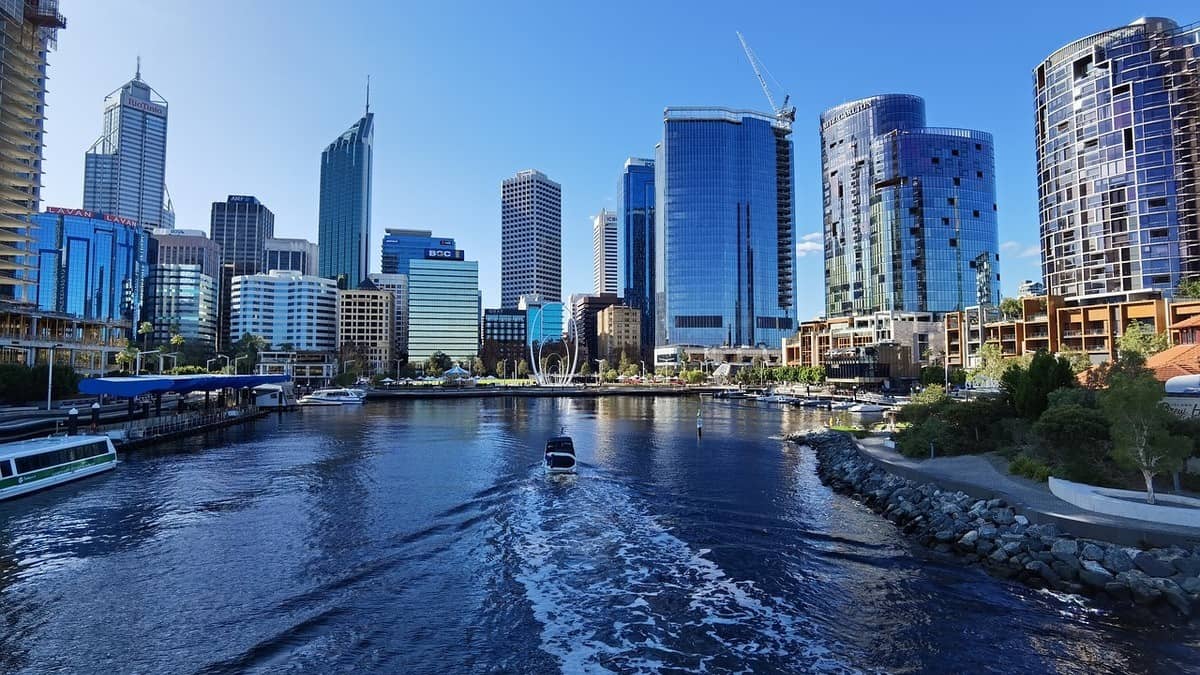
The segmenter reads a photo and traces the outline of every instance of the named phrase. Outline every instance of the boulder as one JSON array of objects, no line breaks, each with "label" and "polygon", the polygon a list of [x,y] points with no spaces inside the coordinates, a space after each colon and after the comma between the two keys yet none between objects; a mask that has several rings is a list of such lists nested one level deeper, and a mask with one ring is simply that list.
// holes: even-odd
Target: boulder
[{"label": "boulder", "polygon": [[1132,558],[1122,549],[1115,547],[1106,548],[1102,562],[1105,568],[1114,574],[1130,571],[1134,566]]},{"label": "boulder", "polygon": [[1083,546],[1081,553],[1082,559],[1088,561],[1103,561],[1105,553],[1104,549],[1097,545],[1089,542]]},{"label": "boulder", "polygon": [[962,547],[974,547],[975,543],[979,539],[979,534],[977,530],[970,530],[961,537],[958,542]]},{"label": "boulder", "polygon": [[1181,556],[1174,559],[1172,563],[1175,568],[1179,573],[1192,577],[1196,577],[1200,576],[1200,558],[1193,556]]},{"label": "boulder", "polygon": [[1029,572],[1039,577],[1047,583],[1052,585],[1057,584],[1060,580],[1057,574],[1046,564],[1038,560],[1033,560],[1025,565],[1025,569]]},{"label": "boulder", "polygon": [[1174,566],[1161,560],[1152,554],[1143,551],[1139,553],[1134,557],[1133,562],[1136,567],[1152,577],[1164,578],[1172,576],[1175,572]]},{"label": "boulder", "polygon": [[1127,601],[1131,599],[1131,594],[1128,585],[1119,581],[1114,581],[1107,583],[1104,587],[1105,593],[1115,599],[1122,601]]},{"label": "boulder", "polygon": [[979,538],[975,545],[976,552],[981,555],[986,555],[991,552],[996,548],[994,542],[990,540]]},{"label": "boulder", "polygon": [[954,540],[954,534],[952,530],[943,530],[936,532],[935,537],[936,541],[940,543],[946,543],[950,542]]},{"label": "boulder", "polygon": [[997,549],[991,553],[988,557],[991,562],[998,564],[1000,564],[1006,561],[1008,557],[1006,553],[1001,549]]},{"label": "boulder", "polygon": [[1068,561],[1056,560],[1050,564],[1051,567],[1058,576],[1064,580],[1072,580],[1076,578],[1080,569],[1079,563],[1075,558]]},{"label": "boulder", "polygon": [[1077,560],[1078,550],[1078,545],[1076,541],[1072,539],[1058,539],[1052,544],[1050,552],[1055,559],[1066,562],[1072,560]]},{"label": "boulder", "polygon": [[1012,510],[1007,508],[999,508],[991,511],[992,520],[999,525],[1008,525],[1014,523],[1014,514]]},{"label": "boulder", "polygon": [[1003,544],[1002,549],[1005,553],[1011,556],[1017,553],[1021,550],[1022,544],[1019,542],[1011,541]]},{"label": "boulder", "polygon": [[1106,588],[1107,584],[1115,580],[1114,576],[1099,563],[1094,560],[1085,559],[1082,564],[1078,574],[1081,581],[1086,585],[1096,589]]},{"label": "boulder", "polygon": [[986,539],[995,539],[998,535],[998,528],[991,524],[987,524],[979,528],[978,532],[980,537]]},{"label": "boulder", "polygon": [[1188,577],[1179,582],[1180,587],[1187,593],[1194,595],[1200,594],[1200,578],[1196,577]]},{"label": "boulder", "polygon": [[1014,522],[1024,527],[1031,525],[1029,519],[1023,515],[1014,515]]}]

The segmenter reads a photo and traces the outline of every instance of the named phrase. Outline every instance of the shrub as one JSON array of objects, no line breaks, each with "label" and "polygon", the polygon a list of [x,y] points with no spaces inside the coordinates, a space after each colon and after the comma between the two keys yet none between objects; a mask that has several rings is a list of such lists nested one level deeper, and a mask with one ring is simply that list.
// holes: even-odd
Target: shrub
[{"label": "shrub", "polygon": [[1059,470],[1055,472],[1072,481],[1094,483],[1103,479],[1102,469],[1109,445],[1109,433],[1107,420],[1101,411],[1071,403],[1048,408],[1032,426],[1047,453],[1050,464]]},{"label": "shrub", "polygon": [[1076,382],[1070,363],[1066,358],[1053,356],[1043,350],[1039,350],[1032,358],[1027,368],[1014,364],[1008,367],[1001,378],[1001,387],[1005,395],[1019,415],[1031,420],[1037,419],[1048,406],[1048,396],[1051,392],[1061,388],[1075,386]]},{"label": "shrub", "polygon": [[1011,474],[1023,476],[1039,482],[1045,482],[1051,474],[1051,468],[1044,463],[1023,453],[1017,455],[1010,463],[1008,469]]},{"label": "shrub", "polygon": [[896,433],[896,445],[901,454],[910,457],[929,457],[931,442],[937,456],[955,455],[963,454],[962,437],[952,426],[942,419],[935,416]]}]

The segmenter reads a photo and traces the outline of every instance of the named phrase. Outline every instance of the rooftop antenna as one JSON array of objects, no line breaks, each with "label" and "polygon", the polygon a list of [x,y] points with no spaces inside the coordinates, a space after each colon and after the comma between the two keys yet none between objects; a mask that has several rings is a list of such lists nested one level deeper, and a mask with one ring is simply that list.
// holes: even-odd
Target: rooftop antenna
[{"label": "rooftop antenna", "polygon": [[136,58],[136,66],[135,79],[139,81],[141,80],[140,71],[140,53]]},{"label": "rooftop antenna", "polygon": [[366,104],[365,113],[369,115],[370,95],[370,75],[368,74],[366,78]]}]

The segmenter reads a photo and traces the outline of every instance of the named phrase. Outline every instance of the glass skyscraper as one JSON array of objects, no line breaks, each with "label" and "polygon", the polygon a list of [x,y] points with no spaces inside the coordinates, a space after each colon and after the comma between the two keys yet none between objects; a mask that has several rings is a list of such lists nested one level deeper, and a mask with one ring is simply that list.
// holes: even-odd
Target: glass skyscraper
[{"label": "glass skyscraper", "polygon": [[469,370],[479,349],[480,337],[480,309],[477,261],[421,258],[410,261],[409,286],[408,355],[410,363],[421,364],[437,351],[441,351]]},{"label": "glass skyscraper", "polygon": [[298,272],[304,275],[317,276],[317,270],[318,246],[314,243],[305,239],[293,238],[269,238],[264,243],[264,261],[263,271],[276,270],[289,270]]},{"label": "glass skyscraper", "polygon": [[215,348],[218,327],[219,285],[221,280],[220,247],[200,231],[158,229],[149,237],[149,267],[143,309],[143,320],[151,322],[153,329],[149,339],[157,344],[165,344],[175,333]]},{"label": "glass skyscraper", "polygon": [[148,229],[156,227],[173,227],[174,217],[164,200],[168,109],[167,102],[140,77],[140,63],[135,78],[120,87],[106,98],[102,135],[85,154],[84,193],[84,209],[129,218]]},{"label": "glass skyscraper", "polygon": [[655,167],[652,159],[628,158],[625,163],[621,180],[621,214],[623,222],[623,239],[622,260],[623,296],[625,304],[641,312],[641,334],[642,360],[649,361],[655,342]]},{"label": "glass skyscraper", "polygon": [[373,115],[368,109],[365,115],[326,148],[321,157],[320,190],[318,228],[318,270],[320,276],[336,280],[341,289],[356,288],[366,277],[369,270],[369,253],[371,218]]},{"label": "glass skyscraper", "polygon": [[593,292],[597,294],[609,293],[615,294],[619,293],[618,268],[619,238],[618,219],[616,214],[603,208],[593,219]]},{"label": "glass skyscraper", "polygon": [[381,246],[381,265],[383,274],[408,274],[410,261],[416,259],[425,259],[425,250],[455,251],[456,245],[454,238],[435,237],[431,231],[388,228],[385,233]]},{"label": "glass skyscraper", "polygon": [[943,313],[981,304],[998,304],[1000,295],[993,142],[990,133],[959,129],[925,128],[925,101],[913,95],[888,94],[845,103],[824,112],[820,120],[824,198],[824,238],[827,317],[839,317],[890,311]]},{"label": "glass skyscraper", "polygon": [[522,295],[537,295],[545,301],[557,302],[562,300],[561,186],[539,171],[524,170],[502,181],[501,192],[501,306],[507,308],[516,307]]},{"label": "glass skyscraper", "polygon": [[66,20],[58,11],[58,2],[49,0],[4,0],[0,6],[0,71],[3,75],[3,89],[0,93],[0,117],[3,121],[4,139],[0,149],[0,174],[4,175],[5,195],[0,201],[0,297],[10,299],[26,295],[19,287],[28,282],[36,272],[29,267],[37,261],[26,260],[24,242],[37,233],[30,232],[30,219],[40,208],[47,66],[47,53],[56,47],[57,30],[66,26]]},{"label": "glass skyscraper", "polygon": [[125,322],[132,326],[138,320],[142,305],[142,293],[147,273],[148,233],[130,219],[78,209],[63,209],[52,207],[33,217],[35,239],[28,244],[30,257],[37,268],[29,271],[31,284],[24,288],[26,301],[36,303],[40,309],[67,313],[88,319]]},{"label": "glass skyscraper", "polygon": [[255,197],[244,195],[231,195],[223,202],[213,202],[210,214],[210,237],[220,247],[222,268],[220,283],[220,298],[218,346],[222,347],[229,342],[235,341],[241,336],[232,334],[230,324],[232,279],[236,276],[256,274],[267,271],[265,265],[265,244],[274,234],[274,214]]},{"label": "glass skyscraper", "polygon": [[659,326],[656,344],[712,346],[723,345],[776,346],[795,329],[793,287],[795,275],[793,153],[790,122],[760,113],[719,108],[666,108],[663,140],[657,150],[655,183],[657,187],[656,252]]},{"label": "glass skyscraper", "polygon": [[1049,293],[1078,301],[1117,301],[1173,292],[1181,280],[1200,275],[1200,61],[1200,23],[1182,28],[1168,18],[1144,18],[1126,26],[1082,38],[1054,52],[1034,70],[1035,124],[1043,279]]}]

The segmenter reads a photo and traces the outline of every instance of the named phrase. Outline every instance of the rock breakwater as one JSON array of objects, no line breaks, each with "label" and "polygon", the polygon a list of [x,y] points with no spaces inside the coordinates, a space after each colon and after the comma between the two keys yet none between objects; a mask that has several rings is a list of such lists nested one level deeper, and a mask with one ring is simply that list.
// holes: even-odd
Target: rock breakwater
[{"label": "rock breakwater", "polygon": [[997,576],[1014,579],[1032,586],[1107,599],[1117,604],[1167,609],[1178,617],[1189,618],[1200,611],[1200,547],[1191,550],[1177,546],[1145,550],[1074,537],[1061,531],[1052,524],[1036,524],[1003,499],[976,499],[962,492],[946,491],[931,483],[921,483],[893,475],[862,455],[849,435],[825,430],[795,435],[789,440],[812,447],[817,454],[819,478],[837,491],[852,494],[891,521],[918,542],[937,551],[957,555],[968,562],[980,564]]}]

